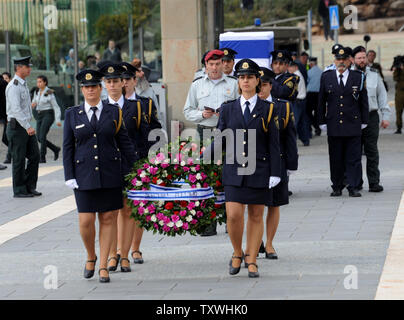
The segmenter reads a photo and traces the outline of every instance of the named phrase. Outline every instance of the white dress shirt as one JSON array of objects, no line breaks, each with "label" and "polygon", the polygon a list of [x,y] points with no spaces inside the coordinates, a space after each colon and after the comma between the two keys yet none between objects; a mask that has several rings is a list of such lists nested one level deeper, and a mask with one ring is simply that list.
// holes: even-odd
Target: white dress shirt
[{"label": "white dress shirt", "polygon": [[[92,106],[86,102],[85,101],[84,108],[88,118],[89,122],[91,122],[91,118],[93,114],[93,112],[90,108],[94,106]],[[96,116],[99,121],[100,117],[103,107],[102,101],[100,99],[96,106],[97,107]]]},{"label": "white dress shirt", "polygon": [[[343,78],[342,79],[345,87],[348,78],[349,72],[348,68],[343,74]],[[337,69],[336,71],[337,81],[339,85],[340,83],[340,73]]]},{"label": "white dress shirt", "polygon": [[246,107],[246,101],[249,101],[250,104],[249,105],[250,112],[251,114],[256,104],[257,100],[257,94],[254,95],[254,96],[247,100],[241,95],[240,100],[240,104],[242,109],[242,113],[243,115]]},{"label": "white dress shirt", "polygon": [[129,100],[138,100],[137,97],[137,95],[135,91],[134,91],[131,96],[126,99]]},{"label": "white dress shirt", "polygon": [[123,108],[124,101],[124,97],[122,94],[118,101],[113,100],[110,96],[108,96],[108,100],[110,104],[116,105],[117,102],[118,104],[121,109]]}]

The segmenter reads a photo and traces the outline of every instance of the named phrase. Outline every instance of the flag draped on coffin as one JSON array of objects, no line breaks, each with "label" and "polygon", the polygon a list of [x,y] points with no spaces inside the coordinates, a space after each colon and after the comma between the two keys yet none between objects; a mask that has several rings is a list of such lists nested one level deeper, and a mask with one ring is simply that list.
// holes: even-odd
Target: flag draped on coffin
[{"label": "flag draped on coffin", "polygon": [[236,56],[235,63],[242,59],[247,58],[251,59],[256,62],[260,66],[270,68],[271,62],[271,57],[270,52],[274,50],[274,33],[271,31],[261,31],[259,32],[228,32],[221,34],[219,38],[220,48],[230,48],[238,52]]}]

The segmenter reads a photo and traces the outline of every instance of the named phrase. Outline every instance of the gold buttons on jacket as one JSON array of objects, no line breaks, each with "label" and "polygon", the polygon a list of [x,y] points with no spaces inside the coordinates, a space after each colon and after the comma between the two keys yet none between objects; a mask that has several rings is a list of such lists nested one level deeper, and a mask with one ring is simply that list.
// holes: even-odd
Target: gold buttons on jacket
[{"label": "gold buttons on jacket", "polygon": [[343,120],[340,120],[341,125],[343,122]]},{"label": "gold buttons on jacket", "polygon": [[341,99],[343,99],[343,96],[340,96]]},{"label": "gold buttons on jacket", "polygon": [[99,169],[99,167],[95,167],[95,170],[98,171]]},{"label": "gold buttons on jacket", "polygon": [[243,128],[243,132],[246,133],[248,131],[244,129]]},{"label": "gold buttons on jacket", "polygon": [[246,143],[246,141],[243,141],[244,146]]},{"label": "gold buttons on jacket", "polygon": [[96,134],[94,132],[93,136],[96,137]]},{"label": "gold buttons on jacket", "polygon": [[78,160],[75,162],[79,163],[81,161]]},{"label": "gold buttons on jacket", "polygon": [[340,115],[343,115],[343,112],[340,112]]},{"label": "gold buttons on jacket", "polygon": [[242,164],[242,167],[245,167],[245,164]]},{"label": "gold buttons on jacket", "polygon": [[97,145],[94,145],[94,149],[98,148],[97,147]]},{"label": "gold buttons on jacket", "polygon": [[264,156],[263,160],[265,161],[266,159]]},{"label": "gold buttons on jacket", "polygon": [[245,156],[246,154],[247,153],[243,152],[242,155]]},{"label": "gold buttons on jacket", "polygon": [[94,159],[97,160],[98,160],[98,156],[94,156]]},{"label": "gold buttons on jacket", "polygon": [[344,104],[340,104],[341,108],[343,105]]}]

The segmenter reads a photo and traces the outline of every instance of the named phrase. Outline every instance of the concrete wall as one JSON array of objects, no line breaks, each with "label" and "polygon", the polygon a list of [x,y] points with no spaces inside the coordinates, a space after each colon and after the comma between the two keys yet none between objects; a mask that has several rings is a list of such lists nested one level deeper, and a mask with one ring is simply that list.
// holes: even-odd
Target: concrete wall
[{"label": "concrete wall", "polygon": [[[167,89],[168,111],[168,125],[173,120],[185,121],[183,110],[189,88],[192,82],[195,71],[200,68],[202,38],[203,22],[203,0],[161,0],[161,19],[162,41],[163,81],[166,85]],[[192,126],[192,123],[186,122],[185,126]]]}]

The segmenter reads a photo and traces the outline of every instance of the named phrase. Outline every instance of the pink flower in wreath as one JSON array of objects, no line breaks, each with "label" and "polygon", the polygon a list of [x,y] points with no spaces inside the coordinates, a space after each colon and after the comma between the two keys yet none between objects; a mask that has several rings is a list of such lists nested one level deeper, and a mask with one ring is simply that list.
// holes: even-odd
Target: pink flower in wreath
[{"label": "pink flower in wreath", "polygon": [[149,215],[146,216],[146,220],[147,222],[151,221],[151,216]]},{"label": "pink flower in wreath", "polygon": [[184,172],[188,172],[191,170],[189,168],[184,166],[183,169]]},{"label": "pink flower in wreath", "polygon": [[200,165],[199,164],[195,166],[195,170],[198,171],[200,170]]},{"label": "pink flower in wreath", "polygon": [[147,177],[144,177],[141,179],[143,183],[149,183],[151,181],[149,177],[145,176]]},{"label": "pink flower in wreath", "polygon": [[178,169],[178,165],[174,165],[174,170],[177,170]]},{"label": "pink flower in wreath", "polygon": [[203,185],[203,188],[208,188],[209,187],[208,183],[205,182]]},{"label": "pink flower in wreath", "polygon": [[140,176],[140,174],[141,174],[143,170],[141,169],[137,169],[137,175]]},{"label": "pink flower in wreath", "polygon": [[189,179],[191,183],[195,183],[196,181],[197,180],[195,175],[191,174],[189,175]]},{"label": "pink flower in wreath", "polygon": [[158,169],[157,167],[150,167],[150,168],[149,172],[153,175],[155,175],[157,173]]},{"label": "pink flower in wreath", "polygon": [[171,218],[172,222],[176,223],[176,222],[180,220],[179,216],[175,215],[172,215]]},{"label": "pink flower in wreath", "polygon": [[169,165],[168,163],[162,163],[161,166],[164,170],[165,169],[170,166]]},{"label": "pink flower in wreath", "polygon": [[154,223],[153,226],[155,229],[158,229],[159,227],[157,223]]},{"label": "pink flower in wreath", "polygon": [[134,206],[138,206],[140,203],[140,201],[138,200],[133,200],[133,204]]},{"label": "pink flower in wreath", "polygon": [[182,210],[179,212],[180,216],[184,217],[187,213],[186,210]]},{"label": "pink flower in wreath", "polygon": [[143,215],[145,210],[144,207],[139,207],[138,210],[139,215]]},{"label": "pink flower in wreath", "polygon": [[151,212],[151,214],[155,212],[155,208],[153,204],[152,204],[148,206],[147,207],[147,208],[149,212],[150,214]]},{"label": "pink flower in wreath", "polygon": [[199,211],[197,211],[196,216],[199,218],[203,216],[203,212]]},{"label": "pink flower in wreath", "polygon": [[171,221],[170,220],[167,216],[164,216],[163,219],[164,223],[167,224]]},{"label": "pink flower in wreath", "polygon": [[165,158],[165,157],[163,153],[159,153],[158,155],[157,153],[156,160],[157,160],[161,162],[166,159]]},{"label": "pink flower in wreath", "polygon": [[191,188],[197,188],[197,186],[195,185],[191,185]]},{"label": "pink flower in wreath", "polygon": [[191,203],[190,201],[187,207],[188,210],[192,210],[195,206],[195,203],[191,201]]},{"label": "pink flower in wreath", "polygon": [[174,226],[173,229],[176,231],[180,230],[177,228],[179,227]]},{"label": "pink flower in wreath", "polygon": [[192,158],[188,158],[187,160],[187,164],[189,165],[193,165],[193,159]]},{"label": "pink flower in wreath", "polygon": [[147,163],[145,163],[143,166],[144,169],[147,169],[151,166]]},{"label": "pink flower in wreath", "polygon": [[172,229],[171,228],[165,225],[163,227],[163,231],[168,232]]},{"label": "pink flower in wreath", "polygon": [[201,172],[201,174],[202,180],[201,178],[202,181],[206,179],[207,177],[207,175],[205,173]]},{"label": "pink flower in wreath", "polygon": [[184,230],[188,230],[189,228],[189,226],[187,222],[184,222],[182,226],[182,227]]},{"label": "pink flower in wreath", "polygon": [[196,224],[197,222],[196,218],[195,220],[194,218],[191,222],[191,224]]},{"label": "pink flower in wreath", "polygon": [[163,220],[164,216],[164,214],[162,213],[158,213],[156,216],[157,219],[159,220]]},{"label": "pink flower in wreath", "polygon": [[131,182],[133,186],[136,186],[137,179],[135,177],[134,180],[133,178]]}]

